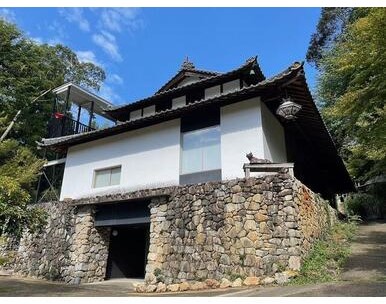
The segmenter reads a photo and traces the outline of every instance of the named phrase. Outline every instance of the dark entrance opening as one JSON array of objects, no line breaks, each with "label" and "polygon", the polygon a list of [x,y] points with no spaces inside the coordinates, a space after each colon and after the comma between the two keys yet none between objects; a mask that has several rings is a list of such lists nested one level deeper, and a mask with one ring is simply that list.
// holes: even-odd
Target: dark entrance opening
[{"label": "dark entrance opening", "polygon": [[95,226],[104,227],[110,227],[111,231],[108,257],[106,273],[106,279],[117,278],[143,278],[145,274],[150,235],[150,211],[148,207],[150,202],[146,200],[131,201],[115,203],[111,203],[97,206],[95,218]]},{"label": "dark entrance opening", "polygon": [[149,239],[149,227],[148,223],[143,225],[118,226],[112,227],[110,239],[109,253],[106,276],[107,279],[116,278],[143,278],[145,274],[145,269],[147,260],[147,256]]}]

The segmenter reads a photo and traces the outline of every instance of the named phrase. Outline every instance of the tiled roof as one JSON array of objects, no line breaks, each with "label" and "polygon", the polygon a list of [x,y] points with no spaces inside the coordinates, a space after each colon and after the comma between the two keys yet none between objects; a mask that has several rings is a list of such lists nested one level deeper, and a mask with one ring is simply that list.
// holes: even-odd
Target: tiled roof
[{"label": "tiled roof", "polygon": [[197,70],[192,62],[191,63],[187,57],[182,64],[180,70],[168,81],[156,92],[156,94],[169,89],[174,86],[180,81],[186,77],[191,74],[199,76],[204,76],[204,78],[206,78],[210,76],[214,76],[222,74],[222,73],[210,71],[202,70]]},{"label": "tiled roof", "polygon": [[274,83],[279,80],[295,72],[303,70],[303,64],[296,62],[284,71],[271,78],[263,80],[255,85],[248,86],[238,90],[210,98],[197,101],[175,109],[169,109],[155,113],[151,115],[128,121],[121,123],[115,126],[83,133],[55,138],[42,139],[41,146],[47,146],[68,145],[75,144],[83,139],[90,139],[88,141],[116,134],[114,131],[121,130],[128,131],[132,127],[144,122],[148,122],[160,118],[167,118],[175,114],[179,114],[198,107],[211,103],[234,97],[238,95],[243,95],[249,92],[253,92],[255,90]]},{"label": "tiled roof", "polygon": [[293,140],[298,142],[299,152],[304,151],[306,157],[311,159],[312,170],[317,170],[317,178],[326,182],[327,187],[335,193],[342,193],[351,191],[355,189],[342,160],[338,154],[333,141],[312,98],[306,82],[302,63],[296,62],[287,69],[273,77],[235,91],[202,100],[174,109],[169,109],[144,117],[122,123],[112,127],[75,135],[48,139],[43,139],[41,145],[53,149],[62,150],[70,146],[88,142],[163,122],[180,117],[184,114],[197,109],[215,104],[226,105],[259,96],[269,109],[274,113],[283,96],[284,92],[293,98],[295,102],[301,105],[302,109],[297,115],[296,121],[291,123],[283,123],[283,126]]},{"label": "tiled roof", "polygon": [[166,90],[160,91],[153,95],[131,103],[116,107],[105,111],[111,115],[114,115],[114,112],[125,110],[127,111],[133,108],[136,108],[140,106],[149,104],[149,103],[161,98],[164,98],[175,95],[184,91],[222,80],[226,78],[239,73],[244,70],[254,67],[257,71],[257,75],[258,75],[263,79],[265,78],[257,62],[257,57],[253,57],[248,59],[244,64],[237,68],[228,72],[222,74],[218,73],[198,81]]}]

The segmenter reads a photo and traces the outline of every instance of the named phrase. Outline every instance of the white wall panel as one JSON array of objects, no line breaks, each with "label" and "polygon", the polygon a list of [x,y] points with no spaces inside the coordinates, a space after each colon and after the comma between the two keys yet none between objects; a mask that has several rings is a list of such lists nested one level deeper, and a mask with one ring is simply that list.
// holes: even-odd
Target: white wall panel
[{"label": "white wall panel", "polygon": [[[61,193],[61,199],[68,198],[76,198],[122,190],[131,191],[146,188],[173,185],[178,185],[179,181],[180,147],[180,119],[171,121],[109,137],[71,147],[68,151]],[[92,188],[94,169],[106,168],[121,165],[121,185],[99,188]]]},{"label": "white wall panel", "polygon": [[282,126],[278,120],[271,112],[264,103],[261,104],[264,141],[264,158],[276,163],[283,162],[287,162],[284,130]]},{"label": "white wall panel", "polygon": [[263,137],[261,115],[261,104],[259,98],[254,98],[220,108],[221,109],[221,148],[222,176],[222,180],[244,177],[244,173],[242,167],[244,163],[248,162],[245,154],[252,152],[256,157],[263,158],[264,156]]}]

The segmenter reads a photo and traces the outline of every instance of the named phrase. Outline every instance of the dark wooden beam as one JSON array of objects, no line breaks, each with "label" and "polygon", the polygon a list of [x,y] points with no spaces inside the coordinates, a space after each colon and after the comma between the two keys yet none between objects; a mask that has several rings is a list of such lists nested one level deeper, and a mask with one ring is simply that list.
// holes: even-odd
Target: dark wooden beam
[{"label": "dark wooden beam", "polygon": [[94,101],[91,101],[91,105],[89,114],[90,114],[89,118],[89,122],[88,124],[89,130],[91,130],[91,126],[94,110]]},{"label": "dark wooden beam", "polygon": [[77,120],[76,123],[76,133],[78,133],[79,127],[80,118],[81,112],[81,107],[79,104],[78,106]]}]

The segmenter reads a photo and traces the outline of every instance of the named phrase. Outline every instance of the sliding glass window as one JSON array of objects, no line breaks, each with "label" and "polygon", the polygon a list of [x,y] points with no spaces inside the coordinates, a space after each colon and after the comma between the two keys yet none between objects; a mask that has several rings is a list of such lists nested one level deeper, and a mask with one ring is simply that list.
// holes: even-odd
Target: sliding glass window
[{"label": "sliding glass window", "polygon": [[220,126],[211,127],[182,133],[182,157],[181,174],[187,174],[206,171],[221,169],[221,163],[220,140],[221,136],[220,131]]}]

